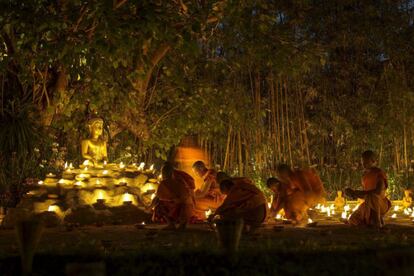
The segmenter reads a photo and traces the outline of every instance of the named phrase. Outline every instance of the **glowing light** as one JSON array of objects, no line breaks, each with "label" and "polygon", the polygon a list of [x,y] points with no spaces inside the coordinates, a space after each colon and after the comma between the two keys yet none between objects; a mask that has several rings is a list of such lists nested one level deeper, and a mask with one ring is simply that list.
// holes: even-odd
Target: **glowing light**
[{"label": "glowing light", "polygon": [[315,208],[319,210],[320,208],[321,210],[321,204],[317,204],[317,206]]},{"label": "glowing light", "polygon": [[158,177],[159,180],[163,179],[162,178],[162,174],[160,173]]},{"label": "glowing light", "polygon": [[213,213],[211,209],[207,209],[209,210],[205,211],[205,216],[208,217]]},{"label": "glowing light", "polygon": [[107,161],[106,160],[103,162],[104,166],[108,165],[107,164]]},{"label": "glowing light", "polygon": [[103,200],[104,199],[104,195],[103,191],[99,190],[101,191],[98,191],[97,195],[97,199],[99,200]]},{"label": "glowing light", "polygon": [[144,221],[140,224],[143,225],[145,226],[146,225]]},{"label": "glowing light", "polygon": [[84,166],[88,166],[90,162],[88,161],[90,160],[84,160],[83,164]]},{"label": "glowing light", "polygon": [[44,181],[40,180],[39,182],[38,180],[38,185],[43,185],[44,183]]},{"label": "glowing light", "polygon": [[50,173],[47,174],[48,177],[54,177],[55,175],[54,174],[50,172]]},{"label": "glowing light", "polygon": [[357,204],[353,209],[352,211],[354,212],[359,208],[360,204]]},{"label": "glowing light", "polygon": [[270,202],[266,203],[268,204],[268,208],[270,209],[272,205],[272,203]]},{"label": "glowing light", "polygon": [[60,184],[64,184],[64,179],[61,179],[57,182]]},{"label": "glowing light", "polygon": [[51,212],[55,212],[55,214],[58,210],[59,212],[59,210],[58,206],[54,205],[50,205],[48,208],[48,211]]},{"label": "glowing light", "polygon": [[83,182],[79,181],[75,182],[74,185],[78,187],[82,187],[83,186]]},{"label": "glowing light", "polygon": [[310,218],[308,218],[308,222],[309,224],[314,222],[313,221],[311,218]]},{"label": "glowing light", "polygon": [[65,171],[68,167],[68,163],[66,162],[65,162],[64,167]]},{"label": "glowing light", "polygon": [[119,167],[121,169],[125,168],[125,164],[122,162],[120,162]]},{"label": "glowing light", "polygon": [[391,218],[395,219],[396,217],[397,219],[397,214],[395,213],[394,212],[391,216]]},{"label": "glowing light", "polygon": [[102,173],[103,175],[107,175],[108,173],[107,169],[106,171],[105,169]]},{"label": "glowing light", "polygon": [[341,217],[343,219],[347,219],[347,211],[343,211],[345,212],[342,212]]},{"label": "glowing light", "polygon": [[154,192],[151,196],[151,200],[155,200],[153,199],[157,196],[156,195]]},{"label": "glowing light", "polygon": [[125,202],[131,202],[133,201],[133,197],[132,195],[128,193],[124,193],[122,197],[122,201]]},{"label": "glowing light", "polygon": [[405,211],[403,211],[405,215],[410,215],[410,212],[407,207],[406,209],[403,210]]},{"label": "glowing light", "polygon": [[275,218],[275,219],[279,220],[283,218],[282,217],[280,214],[277,214]]},{"label": "glowing light", "polygon": [[398,212],[400,208],[401,207],[397,205],[395,206],[394,207],[394,211],[397,212]]},{"label": "glowing light", "polygon": [[100,185],[101,184],[99,179],[96,180],[96,185]]},{"label": "glowing light", "polygon": [[144,169],[145,165],[145,163],[143,162],[141,162],[138,168],[138,170],[142,170],[141,171]]},{"label": "glowing light", "polygon": [[327,210],[327,216],[330,217],[331,215],[331,209],[329,207],[325,210]]},{"label": "glowing light", "polygon": [[413,217],[414,219],[414,209],[411,215],[411,217]]},{"label": "glowing light", "polygon": [[150,170],[153,171],[154,169],[154,165],[153,163],[150,167]]},{"label": "glowing light", "polygon": [[86,167],[82,170],[87,171],[88,171],[88,167]]},{"label": "glowing light", "polygon": [[350,206],[349,205],[345,205],[347,206],[344,206],[344,211],[348,212],[350,210]]},{"label": "glowing light", "polygon": [[73,169],[74,168],[72,163],[69,164],[69,169]]}]

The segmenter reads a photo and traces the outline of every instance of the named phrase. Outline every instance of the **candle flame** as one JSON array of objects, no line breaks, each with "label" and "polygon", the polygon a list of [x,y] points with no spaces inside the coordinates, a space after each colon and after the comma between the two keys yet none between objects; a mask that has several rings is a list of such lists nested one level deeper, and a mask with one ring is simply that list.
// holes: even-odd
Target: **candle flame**
[{"label": "candle flame", "polygon": [[397,218],[397,214],[395,213],[393,213],[391,217],[392,218]]},{"label": "candle flame", "polygon": [[212,210],[211,209],[207,209],[209,210],[205,211],[205,216],[208,217],[212,214]]},{"label": "candle flame", "polygon": [[44,183],[44,181],[40,180],[39,182],[38,180],[38,185],[43,185]]},{"label": "candle flame", "polygon": [[154,169],[154,165],[153,163],[150,167],[150,170],[153,171]]},{"label": "candle flame", "polygon": [[125,166],[123,162],[120,162],[119,167],[119,168],[123,169]]},{"label": "candle flame", "polygon": [[308,218],[308,222],[309,224],[314,222],[313,221],[311,218],[310,218]]},{"label": "candle flame", "polygon": [[350,210],[350,206],[349,205],[345,205],[347,206],[344,206],[344,211],[348,212]]},{"label": "candle flame", "polygon": [[131,202],[133,201],[133,197],[132,195],[128,193],[124,193],[122,197],[122,201],[125,202]]},{"label": "candle flame", "polygon": [[89,164],[89,160],[84,160],[83,164],[84,166],[88,166]]},{"label": "candle flame", "polygon": [[345,212],[342,212],[341,217],[343,219],[347,219],[347,211],[343,211]]},{"label": "candle flame", "polygon": [[108,172],[109,171],[105,170],[102,172],[104,175],[108,174]]},{"label": "candle flame", "polygon": [[143,162],[141,162],[138,168],[138,170],[143,170],[145,166],[145,163]]},{"label": "candle flame", "polygon": [[55,205],[51,205],[48,207],[48,211],[51,212],[57,212],[58,210],[58,206]]},{"label": "candle flame", "polygon": [[104,199],[104,195],[103,191],[99,190],[101,191],[98,191],[97,199],[101,200]]},{"label": "candle flame", "polygon": [[398,212],[400,208],[401,207],[397,205],[395,206],[394,207],[394,211],[397,212]]}]

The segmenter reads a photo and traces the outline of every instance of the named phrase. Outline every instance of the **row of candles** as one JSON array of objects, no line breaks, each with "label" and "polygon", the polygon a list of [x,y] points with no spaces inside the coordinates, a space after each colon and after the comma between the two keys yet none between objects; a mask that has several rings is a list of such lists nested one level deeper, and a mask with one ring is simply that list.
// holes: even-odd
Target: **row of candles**
[{"label": "row of candles", "polygon": [[[337,209],[335,205],[333,204],[326,206],[322,204],[318,204],[315,208],[317,210],[322,214],[326,214],[327,217],[332,217],[336,215],[337,213],[336,209]],[[357,210],[360,204],[356,204],[352,209],[351,211],[351,207],[348,203],[347,205],[343,206],[343,209],[341,213],[341,219],[348,220],[351,215],[351,214]],[[414,220],[414,208],[406,208],[404,209],[403,210],[403,214],[407,216],[405,217],[410,217]],[[401,211],[401,207],[397,205],[393,207],[393,212],[390,217],[397,220],[398,216],[397,212]],[[277,220],[284,220],[283,214],[279,213],[278,213],[275,218]],[[309,217],[308,222],[308,223],[312,223],[314,221],[310,218]]]}]

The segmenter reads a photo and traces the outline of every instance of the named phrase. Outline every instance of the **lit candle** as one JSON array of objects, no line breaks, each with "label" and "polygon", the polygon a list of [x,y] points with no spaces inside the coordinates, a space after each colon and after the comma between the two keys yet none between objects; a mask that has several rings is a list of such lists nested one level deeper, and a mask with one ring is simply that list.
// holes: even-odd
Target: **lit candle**
[{"label": "lit candle", "polygon": [[150,167],[150,171],[154,171],[154,165],[153,163]]},{"label": "lit candle", "polygon": [[308,218],[308,224],[314,223],[312,222],[314,221],[310,218]]},{"label": "lit candle", "polygon": [[132,195],[128,193],[124,193],[122,197],[122,200],[124,204],[131,204],[133,200],[133,196]]},{"label": "lit candle", "polygon": [[43,185],[44,183],[44,181],[40,180],[39,182],[38,180],[38,185]]},{"label": "lit candle", "polygon": [[58,206],[54,205],[50,205],[48,208],[48,212],[54,212],[55,213],[59,210]]},{"label": "lit candle", "polygon": [[145,163],[143,162],[141,162],[138,168],[138,170],[142,170],[141,171],[144,169],[145,165]]}]

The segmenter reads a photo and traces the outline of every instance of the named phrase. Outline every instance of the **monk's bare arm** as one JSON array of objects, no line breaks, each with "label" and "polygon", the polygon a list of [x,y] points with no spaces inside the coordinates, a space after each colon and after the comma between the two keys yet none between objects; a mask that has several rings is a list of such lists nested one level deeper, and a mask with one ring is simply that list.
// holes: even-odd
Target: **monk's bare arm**
[{"label": "monk's bare arm", "polygon": [[211,181],[209,180],[207,180],[207,181],[203,183],[203,185],[201,189],[197,191],[196,196],[199,198],[206,196],[207,194],[210,189],[211,185]]},{"label": "monk's bare arm", "polygon": [[366,196],[367,195],[371,194],[375,194],[379,195],[385,188],[385,183],[384,179],[380,178],[377,183],[376,188],[371,190],[366,191],[358,190],[354,190],[353,193],[355,197],[362,198]]}]

